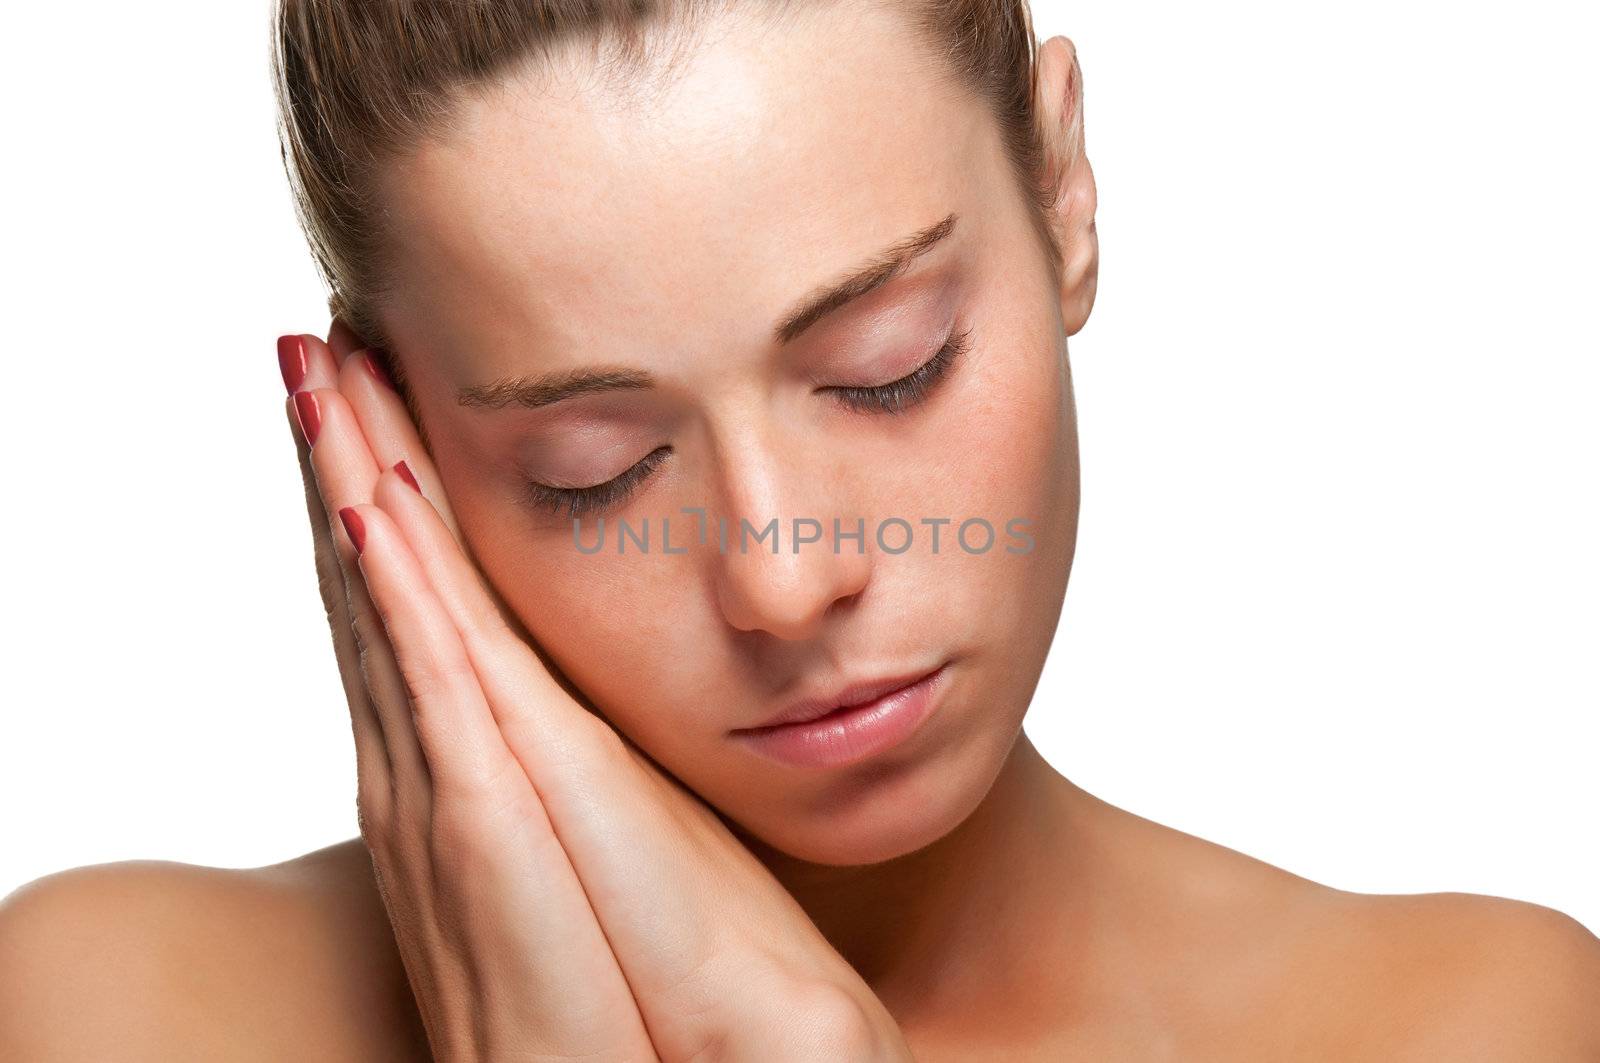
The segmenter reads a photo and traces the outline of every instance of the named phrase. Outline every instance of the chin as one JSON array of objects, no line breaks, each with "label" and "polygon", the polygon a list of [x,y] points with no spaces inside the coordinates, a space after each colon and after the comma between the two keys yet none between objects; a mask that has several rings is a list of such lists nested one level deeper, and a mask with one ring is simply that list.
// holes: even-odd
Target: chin
[{"label": "chin", "polygon": [[921,755],[899,762],[864,766],[812,802],[797,808],[793,798],[775,794],[765,808],[780,810],[768,824],[740,818],[744,833],[790,857],[811,863],[834,866],[861,866],[889,861],[932,845],[959,827],[981,803],[1001,771],[1017,735],[1016,727],[1004,733],[986,730],[980,737],[966,736],[966,741],[948,740]]}]

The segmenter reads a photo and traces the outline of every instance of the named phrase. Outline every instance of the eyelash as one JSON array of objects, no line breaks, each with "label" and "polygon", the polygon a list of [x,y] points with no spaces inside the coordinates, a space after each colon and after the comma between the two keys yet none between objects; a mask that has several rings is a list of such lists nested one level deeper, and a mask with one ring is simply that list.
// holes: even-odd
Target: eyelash
[{"label": "eyelash", "polygon": [[950,367],[967,349],[970,327],[950,336],[940,350],[915,370],[896,380],[878,386],[834,386],[820,389],[834,394],[841,403],[859,412],[898,414],[921,402],[932,388],[943,379]]},{"label": "eyelash", "polygon": [[[920,403],[947,374],[953,363],[968,349],[969,327],[949,337],[939,351],[907,375],[882,385],[870,386],[832,386],[819,389],[834,394],[843,405],[860,412],[898,414]],[[608,508],[623,501],[641,481],[647,478],[672,450],[669,444],[653,451],[623,473],[603,483],[583,488],[558,488],[532,481],[526,483],[529,499],[537,506],[559,515],[565,510],[570,517]]]},{"label": "eyelash", "polygon": [[589,512],[608,508],[624,500],[637,484],[650,475],[673,448],[665,445],[656,449],[621,474],[600,484],[579,488],[558,488],[532,481],[526,483],[530,499],[536,505],[560,515],[563,509],[573,518]]}]

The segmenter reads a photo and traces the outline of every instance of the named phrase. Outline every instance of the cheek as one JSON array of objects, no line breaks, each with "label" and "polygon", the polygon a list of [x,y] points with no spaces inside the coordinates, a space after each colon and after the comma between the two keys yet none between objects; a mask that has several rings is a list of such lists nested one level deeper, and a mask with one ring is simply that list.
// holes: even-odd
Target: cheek
[{"label": "cheek", "polygon": [[[936,581],[942,614],[950,625],[964,628],[974,642],[999,651],[1013,666],[1042,657],[1054,632],[1053,620],[1062,602],[1075,544],[1078,503],[1076,431],[1072,416],[1064,347],[1045,322],[1036,327],[1022,327],[980,349],[958,393],[953,388],[944,421],[944,464],[929,490],[929,507],[952,519],[941,538],[938,556],[923,559],[917,582],[925,588]],[[993,527],[992,545],[985,551],[968,553],[956,537],[959,521],[980,516]],[[975,526],[968,545],[975,550],[984,544],[985,531]],[[1020,306],[1011,320],[1023,320]]]},{"label": "cheek", "polygon": [[[609,552],[616,544],[608,523],[607,549],[592,557],[578,552],[569,531],[557,534],[508,526],[515,523],[498,514],[461,514],[463,527],[502,529],[482,536],[489,544],[477,552],[483,571],[540,647],[611,723],[646,748],[657,748],[686,723],[662,708],[682,703],[701,677],[693,674],[698,656],[681,606],[691,574],[661,555],[617,557]],[[593,542],[594,524],[584,523],[585,542]]]},{"label": "cheek", "polygon": [[671,632],[662,621],[670,599],[654,586],[650,571],[629,572],[617,560],[578,555],[547,562],[518,583],[516,610],[530,630],[582,687],[605,701],[605,692],[621,693],[643,688],[647,677],[671,651]]},{"label": "cheek", "polygon": [[1034,531],[1049,526],[1065,505],[1075,502],[1075,428],[1070,418],[1064,352],[1059,341],[1043,330],[1021,329],[998,339],[975,360],[959,394],[952,398],[948,438],[970,442],[947,448],[948,470],[943,478],[968,513],[985,517],[1001,529],[1013,517],[1026,518]]}]

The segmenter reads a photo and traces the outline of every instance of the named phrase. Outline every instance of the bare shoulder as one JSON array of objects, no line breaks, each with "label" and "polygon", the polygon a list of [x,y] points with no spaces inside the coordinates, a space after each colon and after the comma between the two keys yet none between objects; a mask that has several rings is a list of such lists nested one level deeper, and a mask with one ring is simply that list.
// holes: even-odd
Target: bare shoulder
[{"label": "bare shoulder", "polygon": [[1549,907],[1518,900],[1458,892],[1386,895],[1356,894],[1323,888],[1306,913],[1307,955],[1324,960],[1323,1000],[1333,1007],[1334,1028],[1354,1041],[1368,1039],[1367,1050],[1396,1059],[1600,1061],[1600,939],[1576,919]]},{"label": "bare shoulder", "polygon": [[1332,1058],[1403,1063],[1440,1060],[1473,1061],[1537,1060],[1552,1063],[1600,1061],[1600,940],[1582,923],[1555,909],[1524,901],[1471,893],[1369,894],[1343,891],[1280,871],[1275,874],[1244,875],[1253,885],[1238,896],[1264,914],[1251,952],[1255,971],[1270,971],[1274,987],[1256,1000],[1272,1000],[1272,1039],[1292,1058]]},{"label": "bare shoulder", "polygon": [[1112,852],[1131,852],[1121,892],[1159,916],[1159,947],[1149,950],[1158,968],[1185,972],[1170,996],[1173,1014],[1196,1017],[1176,1032],[1192,1058],[1423,1061],[1600,1061],[1600,942],[1590,928],[1562,912],[1536,903],[1471,893],[1369,894],[1336,889],[1215,843],[1115,810],[1103,816],[1123,840]]},{"label": "bare shoulder", "polygon": [[30,882],[0,901],[0,1057],[39,1061],[94,1058],[137,1060],[427,1059],[426,1043],[364,846],[358,837],[266,868],[225,869],[163,861],[124,861],[65,870]]}]

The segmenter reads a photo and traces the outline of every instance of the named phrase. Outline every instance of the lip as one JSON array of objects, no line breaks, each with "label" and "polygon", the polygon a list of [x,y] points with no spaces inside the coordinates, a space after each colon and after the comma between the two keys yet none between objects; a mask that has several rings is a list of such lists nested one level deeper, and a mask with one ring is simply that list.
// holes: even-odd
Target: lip
[{"label": "lip", "polygon": [[941,666],[934,668],[902,673],[897,676],[883,677],[853,682],[829,695],[808,697],[798,700],[756,727],[737,729],[741,731],[753,731],[761,728],[813,720],[841,708],[859,706],[917,682],[939,670]]},{"label": "lip", "polygon": [[841,766],[863,760],[891,749],[914,733],[933,710],[946,684],[948,661],[927,673],[852,684],[834,698],[802,700],[774,718],[775,722],[758,727],[737,729],[730,733],[758,753],[775,760],[802,767],[823,768]]}]

